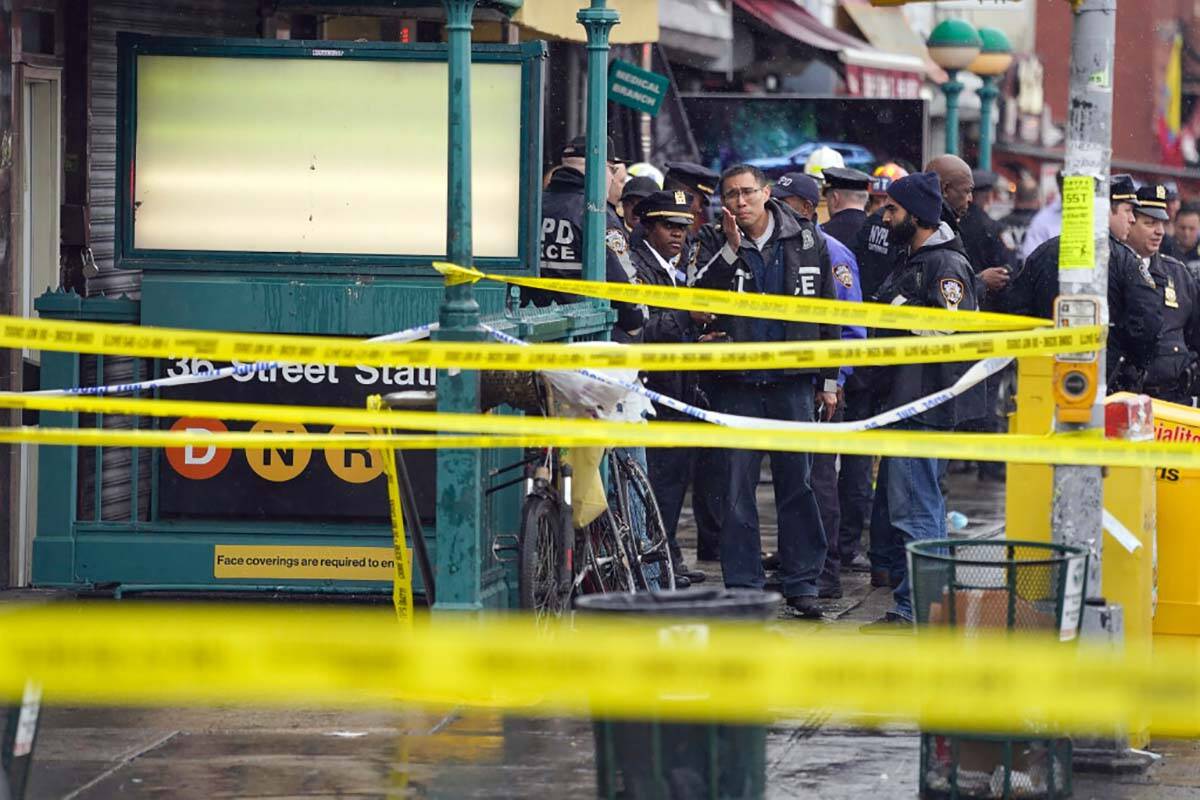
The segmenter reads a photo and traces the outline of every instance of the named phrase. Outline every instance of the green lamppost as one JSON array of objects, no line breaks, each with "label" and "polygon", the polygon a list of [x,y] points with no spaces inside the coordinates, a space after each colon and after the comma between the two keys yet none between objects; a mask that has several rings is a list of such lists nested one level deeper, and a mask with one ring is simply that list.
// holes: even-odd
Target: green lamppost
[{"label": "green lamppost", "polygon": [[970,66],[980,52],[983,43],[974,27],[964,20],[956,19],[947,19],[937,25],[930,34],[927,44],[931,59],[948,73],[948,81],[941,86],[946,98],[946,153],[957,155],[959,142],[958,99],[964,87],[957,79],[957,72]]},{"label": "green lamppost", "polygon": [[588,43],[587,102],[586,128],[587,148],[585,163],[585,196],[583,278],[590,281],[603,281],[605,277],[605,253],[604,234],[606,225],[607,197],[607,135],[608,121],[607,94],[609,37],[612,27],[620,22],[618,12],[606,7],[606,0],[591,0],[591,6],[578,11],[577,20],[585,29]]},{"label": "green lamppost", "polygon": [[968,68],[982,79],[982,86],[978,92],[981,103],[979,169],[990,170],[992,161],[993,131],[992,123],[994,103],[999,93],[996,83],[1007,71],[1013,60],[1011,44],[1003,32],[994,28],[984,27],[977,30],[982,42],[981,51]]}]

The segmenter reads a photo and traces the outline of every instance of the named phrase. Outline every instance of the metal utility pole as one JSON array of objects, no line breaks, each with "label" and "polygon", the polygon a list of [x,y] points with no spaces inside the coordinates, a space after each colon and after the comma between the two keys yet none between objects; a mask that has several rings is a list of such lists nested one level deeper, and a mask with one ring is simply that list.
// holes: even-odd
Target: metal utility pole
[{"label": "metal utility pole", "polygon": [[[1076,204],[1068,208],[1068,190],[1064,190],[1064,234],[1060,250],[1059,295],[1089,297],[1096,305],[1096,317],[1101,325],[1107,325],[1108,219],[1108,192],[1112,129],[1112,78],[1115,43],[1116,0],[1073,0],[1074,21],[1071,43],[1069,108],[1063,186],[1069,187],[1074,176],[1085,176],[1092,189],[1092,235],[1095,255],[1091,268],[1068,268],[1072,224],[1079,218],[1074,212],[1087,209]],[[1101,597],[1102,514],[1103,502],[1101,467],[1055,466],[1053,483],[1052,528],[1054,542],[1088,548],[1092,554],[1088,570],[1087,596],[1090,601]],[[1097,353],[1092,406],[1084,421],[1065,421],[1061,404],[1056,421],[1056,431],[1103,430],[1103,403],[1106,382],[1104,352]]]}]

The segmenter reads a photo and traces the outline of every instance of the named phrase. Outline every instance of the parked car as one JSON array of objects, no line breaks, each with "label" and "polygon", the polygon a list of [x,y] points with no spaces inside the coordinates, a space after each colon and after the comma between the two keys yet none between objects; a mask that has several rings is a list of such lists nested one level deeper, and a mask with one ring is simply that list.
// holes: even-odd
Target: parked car
[{"label": "parked car", "polygon": [[752,159],[748,163],[759,168],[769,177],[774,179],[788,172],[802,171],[810,155],[819,147],[830,147],[842,155],[846,167],[869,172],[876,162],[875,156],[865,147],[855,144],[840,142],[817,141],[805,143],[781,156]]}]

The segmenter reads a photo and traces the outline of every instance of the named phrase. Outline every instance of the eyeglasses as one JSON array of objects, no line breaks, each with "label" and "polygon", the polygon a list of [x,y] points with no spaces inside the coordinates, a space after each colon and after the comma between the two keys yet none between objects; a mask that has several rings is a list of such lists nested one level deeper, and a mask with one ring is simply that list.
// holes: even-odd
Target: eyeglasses
[{"label": "eyeglasses", "polygon": [[734,203],[740,198],[748,200],[755,195],[763,190],[761,186],[754,188],[743,188],[739,190],[731,190],[722,194],[722,199],[727,203]]}]

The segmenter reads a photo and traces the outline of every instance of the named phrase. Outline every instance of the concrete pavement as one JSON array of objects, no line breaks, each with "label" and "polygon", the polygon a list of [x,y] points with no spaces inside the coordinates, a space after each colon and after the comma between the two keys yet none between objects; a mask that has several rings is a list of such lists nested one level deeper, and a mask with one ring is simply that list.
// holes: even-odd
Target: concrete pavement
[{"label": "concrete pavement", "polygon": [[[149,709],[59,708],[47,697],[28,796],[31,800],[129,798],[364,798],[387,797],[470,798],[585,797],[596,793],[591,723],[573,719],[525,719],[478,711],[279,709]],[[776,723],[768,734],[768,797],[828,800],[915,798],[920,739],[912,726],[890,725],[874,729],[850,727],[817,712],[805,719]],[[1200,797],[1200,743],[1164,741],[1152,745],[1164,757],[1145,774],[1126,776],[1076,775],[1074,797],[1099,800],[1180,800]],[[805,636],[825,625],[858,625],[879,617],[891,605],[890,589],[871,589],[864,574],[844,575],[845,598],[831,605],[824,623],[782,619],[772,624],[793,635]],[[964,535],[994,535],[1002,518],[1002,488],[965,475],[951,477],[950,507],[965,512],[972,521]],[[774,518],[770,485],[759,487],[766,549],[773,548]],[[685,516],[684,544],[694,558],[694,530]],[[719,581],[719,564],[700,563]],[[885,658],[889,637],[880,637],[880,658]]]}]

